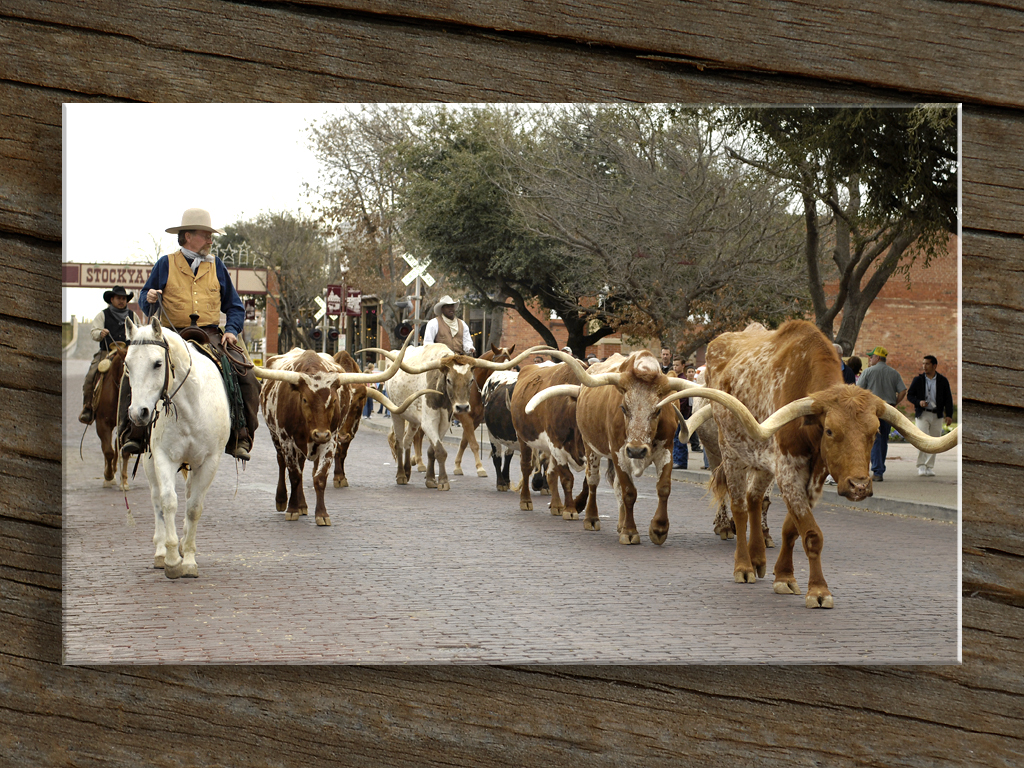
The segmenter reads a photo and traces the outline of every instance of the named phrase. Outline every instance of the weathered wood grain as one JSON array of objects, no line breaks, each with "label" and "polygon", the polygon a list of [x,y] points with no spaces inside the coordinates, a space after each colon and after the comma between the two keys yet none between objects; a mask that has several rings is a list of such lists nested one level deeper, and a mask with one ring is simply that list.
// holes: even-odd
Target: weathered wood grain
[{"label": "weathered wood grain", "polygon": [[827,7],[803,0],[724,4],[707,0],[683,3],[664,3],[657,0],[588,2],[569,0],[540,4],[523,0],[462,4],[439,0],[384,0],[298,0],[302,4],[441,24],[551,38],[643,54],[653,50],[709,70],[746,71],[772,77],[775,73],[874,87],[895,84],[916,92],[938,94],[951,101],[973,101],[980,90],[999,105],[1021,107],[1024,71],[1012,46],[1024,21],[1024,9],[1015,4],[916,2],[893,4],[879,0]]},{"label": "weathered wood grain", "polygon": [[[106,4],[10,0],[0,19],[0,318],[0,390],[5,402],[0,462],[0,764],[65,766],[298,765],[667,765],[752,763],[764,765],[1016,765],[1024,759],[1024,592],[1020,564],[1024,549],[1019,493],[1024,464],[1019,438],[1024,404],[1020,343],[1024,170],[1019,4],[861,3],[822,9],[809,3],[587,3],[475,5],[472,10],[445,2],[218,3],[214,2]],[[964,525],[963,666],[918,668],[442,667],[324,668],[62,667],[60,632],[59,392],[55,388],[59,329],[55,313],[61,206],[61,102],[90,100],[635,100],[802,102],[906,101],[923,95],[934,101],[964,101]]]}]

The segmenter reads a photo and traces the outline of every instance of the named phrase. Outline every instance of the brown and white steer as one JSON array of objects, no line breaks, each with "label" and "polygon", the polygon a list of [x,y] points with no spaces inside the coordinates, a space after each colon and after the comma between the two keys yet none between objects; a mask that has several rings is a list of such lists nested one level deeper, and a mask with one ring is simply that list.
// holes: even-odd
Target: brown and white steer
[{"label": "brown and white steer", "polygon": [[[347,371],[327,355],[296,348],[285,354],[271,357],[264,368],[255,366],[256,375],[267,380],[261,390],[261,408],[277,452],[279,476],[275,501],[278,511],[286,511],[286,520],[292,521],[308,512],[302,484],[303,469],[307,459],[313,462],[313,479],[316,496],[315,518],[318,526],[331,525],[324,501],[324,491],[337,444],[336,435],[352,404],[353,386],[386,380],[397,372],[401,357],[385,371],[369,374]],[[364,387],[370,396],[384,403],[394,412],[399,412],[411,402],[397,406],[376,390]],[[285,485],[286,470],[291,484],[290,495]]]},{"label": "brown and white steer", "polygon": [[[470,392],[470,411],[455,415],[462,428],[462,438],[454,460],[453,474],[457,476],[464,475],[460,464],[464,453],[468,445],[474,457],[477,475],[486,478],[487,473],[481,461],[479,444],[475,435],[475,430],[484,421],[484,412],[482,392],[485,383],[492,372],[490,369],[477,367],[474,372],[474,384]],[[498,348],[491,344],[491,349],[480,356],[480,360],[488,360],[498,363],[511,359],[514,354],[515,345],[507,348]],[[414,458],[419,456],[418,449]]]},{"label": "brown and white steer", "polygon": [[[529,479],[536,466],[547,460],[547,479],[551,497],[549,508],[551,515],[560,515],[566,520],[578,520],[578,510],[587,500],[588,489],[585,483],[579,497],[573,498],[574,472],[584,470],[586,459],[585,447],[577,425],[575,396],[560,394],[546,400],[533,409],[526,407],[538,393],[569,385],[578,387],[578,378],[574,369],[567,364],[543,364],[522,366],[511,396],[511,415],[519,446],[522,478],[520,489],[520,510],[533,510]],[[596,519],[584,521],[588,529],[599,530],[600,526]],[[564,504],[558,489],[560,480],[564,497]]]},{"label": "brown and white steer", "polygon": [[736,528],[734,581],[751,583],[766,573],[765,544],[759,518],[763,496],[773,479],[777,482],[787,510],[778,557],[774,569],[774,592],[781,594],[800,594],[793,570],[793,547],[799,535],[810,564],[805,606],[831,608],[834,603],[823,574],[821,562],[823,535],[812,514],[827,475],[831,472],[840,495],[854,502],[871,496],[870,451],[881,418],[890,422],[918,449],[934,454],[954,448],[959,439],[959,428],[941,438],[931,438],[920,431],[902,413],[866,390],[843,384],[838,356],[831,343],[813,324],[805,321],[789,321],[773,332],[758,326],[736,333],[726,333],[711,342],[707,350],[707,391],[735,398],[744,408],[723,407],[721,398],[712,404],[724,461],[712,480],[712,491],[729,495]]},{"label": "brown and white steer", "polygon": [[[392,430],[388,438],[397,464],[396,484],[406,485],[411,477],[411,450],[414,433],[419,427],[428,446],[425,485],[442,491],[450,489],[445,463],[448,454],[442,441],[450,429],[453,414],[468,413],[470,406],[470,392],[474,384],[473,367],[479,367],[494,370],[509,370],[536,350],[528,350],[512,360],[499,363],[454,353],[444,344],[431,344],[410,349],[400,369],[391,380],[388,388],[393,397],[399,399],[412,392],[429,390],[435,393],[418,400],[404,413],[392,412]],[[394,354],[380,349],[369,349],[382,354],[391,359]],[[436,460],[438,466],[436,480],[434,466]]]},{"label": "brown and white steer", "polygon": [[[587,370],[570,356],[560,353],[548,353],[565,361],[585,387],[576,386],[576,423],[586,449],[586,477],[589,488],[584,529],[600,530],[595,495],[600,479],[600,459],[608,458],[619,508],[618,525],[619,541],[623,544],[640,544],[640,537],[633,516],[637,492],[632,478],[641,476],[648,466],[654,465],[657,476],[658,505],[648,531],[651,541],[660,545],[666,540],[669,527],[667,504],[671,489],[672,441],[679,424],[674,409],[660,406],[660,401],[674,391],[684,388],[690,382],[665,376],[657,358],[645,349],[626,357],[617,354]],[[560,391],[571,396],[574,388],[571,384],[531,399],[526,412],[541,407]],[[686,432],[689,426],[684,421],[682,428]]]},{"label": "brown and white steer", "polygon": [[[335,488],[349,487],[344,466],[350,445],[356,434],[361,423],[361,416],[367,397],[367,385],[354,384],[350,385],[351,392],[351,403],[344,416],[337,432],[333,484]],[[341,350],[333,356],[334,361],[343,369],[351,373],[359,372],[358,364],[347,351]]]}]

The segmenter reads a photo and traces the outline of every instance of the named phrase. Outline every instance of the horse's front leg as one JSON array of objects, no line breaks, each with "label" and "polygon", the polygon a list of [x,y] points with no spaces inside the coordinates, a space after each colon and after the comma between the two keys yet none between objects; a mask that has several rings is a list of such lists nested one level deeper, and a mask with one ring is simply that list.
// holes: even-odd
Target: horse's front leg
[{"label": "horse's front leg", "polygon": [[166,569],[168,565],[177,565],[180,561],[176,523],[177,497],[175,487],[175,478],[173,470],[155,463],[152,453],[143,454],[143,468],[149,483],[155,521],[153,541],[155,549],[154,554],[154,569]]},{"label": "horse's front leg", "polygon": [[182,561],[177,567],[165,566],[165,574],[170,578],[195,578],[199,575],[196,559],[196,538],[198,523],[202,515],[205,497],[216,474],[221,454],[215,454],[213,458],[197,466],[192,466],[186,481],[186,514],[184,524],[184,533],[181,543]]}]

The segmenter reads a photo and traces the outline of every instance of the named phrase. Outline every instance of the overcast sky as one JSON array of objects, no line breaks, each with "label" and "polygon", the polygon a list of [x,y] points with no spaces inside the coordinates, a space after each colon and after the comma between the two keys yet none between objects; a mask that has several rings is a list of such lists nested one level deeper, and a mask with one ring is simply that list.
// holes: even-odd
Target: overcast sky
[{"label": "overcast sky", "polygon": [[[215,228],[266,212],[304,210],[302,182],[317,183],[317,165],[307,142],[306,126],[326,116],[339,113],[352,105],[287,104],[65,104],[64,109],[64,151],[63,260],[69,262],[135,262],[154,253],[154,238],[163,255],[177,249],[176,237],[163,231],[180,223],[183,210],[194,206],[209,210]],[[100,289],[67,289],[62,292],[64,321],[73,314],[91,320],[104,306]]]}]

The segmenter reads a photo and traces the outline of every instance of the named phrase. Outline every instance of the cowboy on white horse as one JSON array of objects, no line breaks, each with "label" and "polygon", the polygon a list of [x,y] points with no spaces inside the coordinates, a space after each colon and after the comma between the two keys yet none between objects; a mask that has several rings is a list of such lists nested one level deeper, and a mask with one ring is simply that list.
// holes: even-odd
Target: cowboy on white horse
[{"label": "cowboy on white horse", "polygon": [[[168,228],[167,232],[178,236],[179,250],[158,260],[140,294],[140,303],[148,317],[158,316],[164,327],[181,332],[191,324],[190,316],[198,315],[196,323],[205,334],[214,349],[226,353],[233,348],[237,352],[231,360],[241,397],[242,413],[232,420],[232,430],[223,450],[238,459],[247,460],[258,421],[260,384],[249,366],[244,364],[245,356],[237,345],[237,336],[241,334],[245,315],[244,308],[223,261],[210,253],[214,234],[224,234],[221,230],[212,227],[210,214],[201,208],[190,208],[183,213],[180,225]],[[141,453],[146,447],[146,428],[129,424],[126,412],[131,390],[126,377],[122,385],[118,430],[123,450],[129,453]],[[221,312],[226,316],[224,329],[219,326]]]}]

